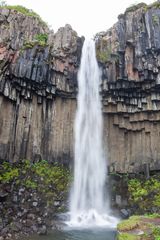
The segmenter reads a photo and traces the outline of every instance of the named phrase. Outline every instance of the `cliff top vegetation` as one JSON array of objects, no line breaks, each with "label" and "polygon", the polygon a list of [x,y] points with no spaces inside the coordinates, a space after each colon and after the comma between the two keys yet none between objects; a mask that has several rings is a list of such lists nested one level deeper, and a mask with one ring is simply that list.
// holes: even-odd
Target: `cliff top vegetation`
[{"label": "cliff top vegetation", "polygon": [[48,26],[48,24],[47,23],[43,21],[39,14],[38,14],[31,9],[29,9],[23,6],[19,5],[7,5],[5,1],[0,0],[0,9],[5,9],[14,10],[20,13],[21,13],[26,16],[37,18],[41,24],[42,23],[44,26]]}]

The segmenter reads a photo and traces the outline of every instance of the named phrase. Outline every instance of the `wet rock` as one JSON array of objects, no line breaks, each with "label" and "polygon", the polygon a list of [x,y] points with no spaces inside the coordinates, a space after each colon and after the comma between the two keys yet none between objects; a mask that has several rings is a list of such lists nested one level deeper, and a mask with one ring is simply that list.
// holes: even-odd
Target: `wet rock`
[{"label": "wet rock", "polygon": [[59,201],[54,201],[54,206],[57,207],[61,205],[61,202]]},{"label": "wet rock", "polygon": [[8,194],[9,193],[1,192],[0,193],[0,202],[2,202],[6,201]]},{"label": "wet rock", "polygon": [[33,226],[34,222],[33,220],[29,219],[27,219],[25,225],[26,227],[30,227]]},{"label": "wet rock", "polygon": [[37,221],[39,225],[42,224],[42,218],[38,217],[37,220]]},{"label": "wet rock", "polygon": [[8,227],[4,227],[1,231],[1,235],[4,236],[6,236],[8,234],[9,230],[9,228]]},{"label": "wet rock", "polygon": [[27,218],[33,220],[35,220],[36,217],[35,214],[34,214],[31,213],[27,215]]},{"label": "wet rock", "polygon": [[24,191],[25,193],[25,188],[20,188],[19,191],[19,196],[23,195]]},{"label": "wet rock", "polygon": [[123,217],[128,218],[130,215],[130,211],[126,209],[121,209],[120,212],[122,216]]},{"label": "wet rock", "polygon": [[38,202],[34,202],[31,204],[35,207],[39,206],[38,205]]},{"label": "wet rock", "polygon": [[10,225],[10,227],[11,231],[15,232],[19,232],[22,228],[22,224],[18,222],[12,222]]},{"label": "wet rock", "polygon": [[38,234],[41,235],[46,235],[47,233],[47,227],[44,225],[38,229]]},{"label": "wet rock", "polygon": [[10,239],[12,236],[12,234],[8,233],[6,238]]},{"label": "wet rock", "polygon": [[18,197],[19,196],[15,195],[13,197],[13,202],[16,203],[18,202]]},{"label": "wet rock", "polygon": [[36,232],[34,233],[38,232],[38,227],[36,225],[32,225],[31,230],[32,228],[33,232]]},{"label": "wet rock", "polygon": [[116,195],[116,200],[115,201],[118,206],[121,206],[122,202],[122,199],[120,195]]}]

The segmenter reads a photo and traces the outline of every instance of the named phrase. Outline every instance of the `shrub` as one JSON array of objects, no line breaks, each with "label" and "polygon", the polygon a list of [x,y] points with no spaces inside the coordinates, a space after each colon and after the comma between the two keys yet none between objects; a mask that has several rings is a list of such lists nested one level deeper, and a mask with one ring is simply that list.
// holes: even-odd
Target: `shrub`
[{"label": "shrub", "polygon": [[39,42],[47,43],[48,37],[48,35],[46,34],[38,34],[36,35],[35,36],[35,40],[37,40]]},{"label": "shrub", "polygon": [[147,180],[143,180],[133,179],[129,181],[128,188],[129,191],[131,204],[135,205],[137,206],[139,210],[143,211],[152,212],[154,207],[158,209],[160,209],[160,179],[155,177],[153,177]]},{"label": "shrub", "polygon": [[153,15],[152,18],[153,25],[159,25],[159,17],[157,15]]},{"label": "shrub", "polygon": [[31,163],[30,161],[26,160],[21,163],[16,164],[12,164],[5,162],[0,166],[0,184],[5,184],[7,183],[16,187],[21,186],[23,186],[28,189],[36,189],[38,192],[47,194],[47,196],[49,196],[53,195],[56,197],[60,195],[65,195],[68,191],[70,184],[72,178],[71,177],[70,171],[66,168],[62,166],[50,164],[46,161],[45,160],[35,163]]}]

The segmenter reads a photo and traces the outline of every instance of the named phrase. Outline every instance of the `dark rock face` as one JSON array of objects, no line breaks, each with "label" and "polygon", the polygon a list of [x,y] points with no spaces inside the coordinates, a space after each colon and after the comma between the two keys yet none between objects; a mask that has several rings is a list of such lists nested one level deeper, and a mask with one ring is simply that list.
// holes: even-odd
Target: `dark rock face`
[{"label": "dark rock face", "polygon": [[[34,161],[41,159],[46,159],[50,161],[62,161],[65,165],[72,156],[73,121],[75,110],[75,97],[77,85],[77,69],[79,65],[83,40],[77,36],[77,32],[73,31],[70,25],[66,25],[64,28],[60,28],[56,34],[51,33],[48,28],[40,23],[36,18],[26,16],[13,10],[0,9],[0,33],[1,37],[0,42],[0,67],[1,71],[0,76],[0,159],[3,160],[17,161],[19,159],[31,159]],[[35,41],[36,36],[46,34],[48,38],[47,42],[43,43]]]},{"label": "dark rock face", "polygon": [[97,54],[102,70],[102,89],[103,101],[104,123],[106,143],[108,147],[108,155],[110,167],[110,171],[127,172],[132,172],[143,171],[149,166],[151,170],[160,170],[160,154],[159,150],[160,134],[160,78],[160,11],[158,3],[150,8],[144,4],[140,4],[136,10],[131,9],[125,12],[125,14],[119,16],[118,22],[110,29],[106,32],[102,32],[96,36],[97,46]]}]

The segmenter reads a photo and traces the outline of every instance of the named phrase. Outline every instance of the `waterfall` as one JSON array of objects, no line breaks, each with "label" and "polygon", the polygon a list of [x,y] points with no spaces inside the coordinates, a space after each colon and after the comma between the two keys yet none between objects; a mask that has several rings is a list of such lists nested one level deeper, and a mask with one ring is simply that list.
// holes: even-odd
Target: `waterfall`
[{"label": "waterfall", "polygon": [[103,127],[102,120],[102,109],[99,91],[100,80],[100,73],[96,58],[95,48],[95,44],[93,40],[85,40],[83,47],[80,68],[78,74],[78,87],[79,91],[78,94],[77,109],[75,123],[75,151],[74,174],[74,181],[71,196],[71,201],[70,212],[71,216],[70,225],[74,226],[103,225],[108,225],[113,222],[113,218],[108,215],[108,205],[105,190],[105,184],[107,172],[106,160],[104,156],[102,140],[103,139],[102,128]]}]

